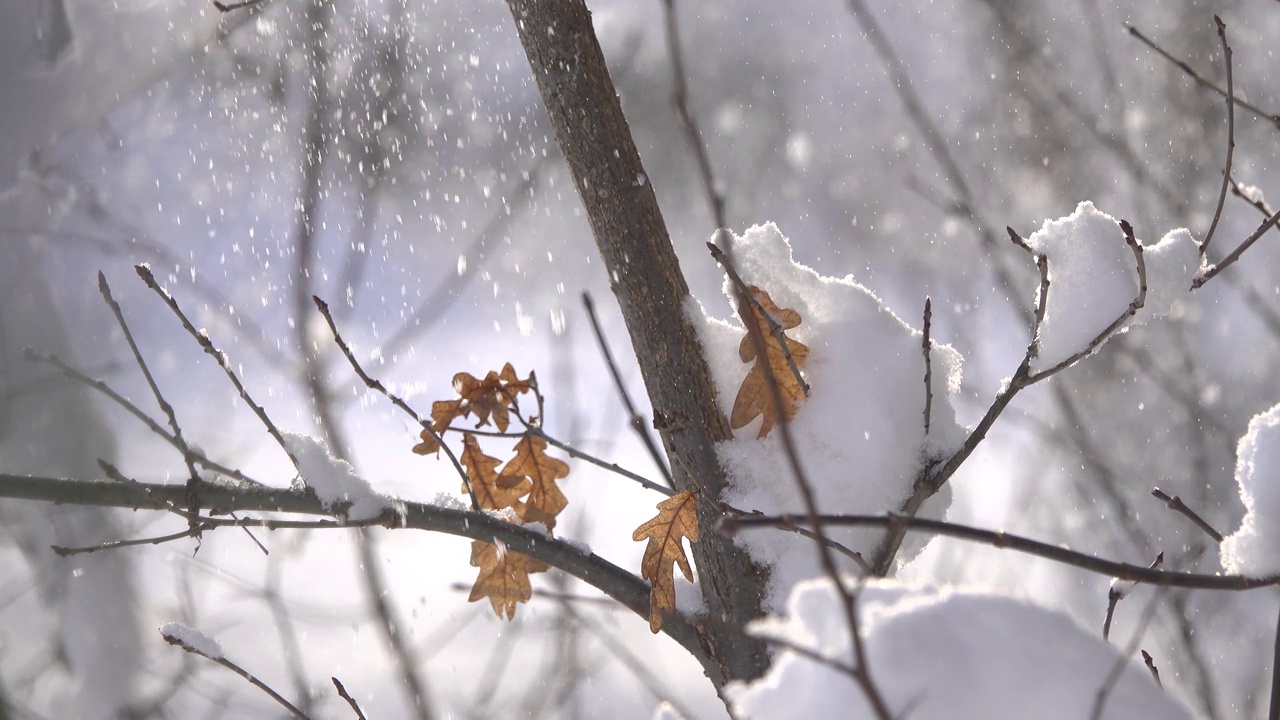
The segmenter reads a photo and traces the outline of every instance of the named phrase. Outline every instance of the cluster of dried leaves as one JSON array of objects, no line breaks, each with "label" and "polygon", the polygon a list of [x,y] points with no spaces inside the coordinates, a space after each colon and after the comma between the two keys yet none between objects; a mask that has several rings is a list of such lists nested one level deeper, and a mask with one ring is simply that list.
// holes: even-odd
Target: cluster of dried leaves
[{"label": "cluster of dried leaves", "polygon": [[[505,462],[484,453],[475,434],[464,431],[460,462],[465,467],[470,487],[462,486],[462,493],[470,492],[481,509],[501,512],[509,509],[520,524],[541,523],[549,534],[554,529],[556,518],[569,504],[556,482],[568,476],[570,470],[567,464],[546,454],[547,443],[529,428],[515,444],[513,457]],[[439,452],[440,446],[436,438],[443,435],[458,418],[475,416],[478,428],[492,424],[502,433],[507,433],[512,413],[519,414],[518,396],[535,390],[534,377],[520,378],[508,362],[499,373],[491,370],[482,380],[464,372],[455,375],[453,384],[459,398],[432,403],[432,430],[424,429],[413,452],[424,455]],[[473,541],[470,564],[481,569],[469,597],[472,602],[488,597],[497,615],[513,620],[517,604],[526,602],[533,596],[529,576],[549,569],[547,565],[493,543]]]},{"label": "cluster of dried leaves", "polygon": [[[755,302],[749,307],[751,323],[759,330],[759,340],[748,333],[739,345],[742,362],[754,364],[738,390],[730,420],[734,430],[743,427],[758,417],[764,417],[757,438],[764,438],[777,423],[791,420],[807,392],[797,372],[806,362],[810,348],[785,336],[782,331],[797,327],[802,321],[797,311],[779,308],[765,291],[753,286],[749,288]],[[569,474],[569,465],[546,454],[547,442],[530,425],[514,446],[515,456],[505,462],[484,453],[475,434],[463,430],[462,462],[471,488],[463,484],[462,493],[470,492],[482,510],[503,511],[509,509],[521,524],[542,523],[550,534],[568,501],[556,482]],[[640,573],[651,584],[650,627],[655,634],[676,607],[675,566],[693,583],[692,567],[683,545],[700,541],[696,494],[685,490],[656,505],[660,513],[634,530],[633,541],[647,540]],[[512,413],[521,419],[517,396],[537,390],[533,375],[521,380],[510,362],[500,372],[491,371],[481,380],[467,373],[456,374],[453,383],[458,398],[433,403],[431,430],[424,429],[413,452],[425,455],[439,452],[439,440],[457,419],[475,416],[477,428],[492,424],[502,433],[507,433]],[[529,575],[550,569],[546,564],[493,543],[473,541],[470,564],[481,569],[468,599],[473,602],[487,596],[498,616],[513,620],[517,605],[532,598]],[[770,394],[770,384],[775,382],[782,396],[781,414]],[[761,340],[765,348],[763,357],[756,351]]]}]

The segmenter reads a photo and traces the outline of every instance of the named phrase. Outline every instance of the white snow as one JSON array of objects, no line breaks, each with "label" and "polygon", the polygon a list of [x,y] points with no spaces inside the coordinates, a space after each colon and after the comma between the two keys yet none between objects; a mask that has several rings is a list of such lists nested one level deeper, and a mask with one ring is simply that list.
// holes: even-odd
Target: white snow
[{"label": "white snow", "polygon": [[[963,442],[964,431],[956,422],[951,400],[959,385],[961,356],[949,346],[933,344],[931,430],[926,438],[923,422],[925,398],[922,334],[895,315],[870,291],[851,279],[825,277],[792,259],[789,243],[774,224],[755,226],[733,241],[735,264],[744,281],[768,292],[779,308],[797,310],[803,321],[786,335],[811,347],[805,371],[813,393],[802,403],[791,425],[806,474],[816,493],[818,505],[826,513],[879,513],[899,509],[909,494],[924,459],[948,455]],[[737,508],[770,514],[805,511],[797,486],[786,461],[779,429],[758,440],[759,418],[717,449],[734,485],[724,499]],[[822,574],[813,542],[795,533],[755,529],[738,537],[754,558],[773,567],[768,608],[781,610],[793,584]],[[740,323],[710,319],[700,305],[691,303],[690,314],[700,334],[723,409],[732,407],[738,388],[750,367],[739,359],[738,348],[745,331]],[[832,530],[831,537],[868,558],[883,534],[876,530]],[[947,487],[921,513],[937,516],[950,504],[950,491]],[[924,541],[916,540],[904,547],[899,559],[906,562]],[[731,299],[734,288],[726,279],[724,291]]]},{"label": "white snow", "polygon": [[160,633],[169,643],[179,645],[188,650],[215,660],[223,657],[223,652],[219,642],[206,634],[176,622],[167,622],[158,629]]},{"label": "white snow", "polygon": [[1157,245],[1144,247],[1144,256],[1148,281],[1148,290],[1144,306],[1129,323],[1128,327],[1143,325],[1149,320],[1164,317],[1174,311],[1175,304],[1189,296],[1194,277],[1201,268],[1200,254],[1195,239],[1186,228],[1168,231]]},{"label": "white snow", "polygon": [[302,434],[284,432],[283,436],[286,446],[298,461],[299,469],[303,481],[330,510],[339,510],[343,506],[349,504],[345,511],[347,520],[363,520],[373,518],[393,507],[393,499],[374,491],[366,479],[360,476],[349,463],[332,455],[322,440]]},{"label": "white snow", "polygon": [[440,492],[431,500],[430,504],[441,508],[453,510],[466,510],[470,508],[455,494]]},{"label": "white snow", "polygon": [[1118,578],[1113,578],[1109,585],[1109,598],[1124,599],[1132,592],[1136,584],[1134,581],[1122,580]]},{"label": "white snow", "polygon": [[[1116,219],[1098,210],[1091,202],[1084,201],[1069,216],[1048,221],[1026,241],[1036,253],[1047,256],[1050,282],[1045,316],[1039,332],[1039,354],[1030,367],[1036,371],[1052,368],[1084,349],[1128,308],[1138,294],[1138,276],[1135,258]],[[1168,232],[1159,243],[1144,250],[1148,289],[1145,305],[1127,324],[1126,329],[1168,314],[1176,302],[1190,293],[1192,278],[1200,267],[1200,256],[1194,239],[1188,230],[1178,229]]]},{"label": "white snow", "polygon": [[1262,577],[1280,575],[1280,504],[1280,403],[1251,419],[1247,431],[1238,444],[1235,476],[1246,511],[1239,529],[1224,540],[1220,547],[1220,557],[1223,568],[1230,573]]},{"label": "white snow", "polygon": [[670,702],[662,701],[656,707],[652,716],[653,720],[687,720]]},{"label": "white snow", "polygon": [[[922,720],[997,720],[1001,719],[1078,720],[1091,717],[1098,693],[1120,656],[1117,649],[1062,615],[1014,598],[965,590],[907,586],[890,581],[865,584],[858,596],[864,651],[872,677],[893,716]],[[732,684],[727,691],[739,718],[756,720],[802,718],[876,718],[862,691],[849,675],[789,650],[780,649],[769,672],[756,682]],[[831,583],[824,579],[801,584],[791,596],[787,619],[773,618],[752,624],[752,633],[779,638],[847,664],[853,664],[850,639]],[[1139,663],[1129,661],[1103,704],[1102,718],[1168,720],[1193,716],[1162,691]]]},{"label": "white snow", "polygon": [[1263,191],[1258,187],[1254,185],[1250,185],[1242,184],[1239,188],[1241,195],[1249,202],[1260,205],[1266,205],[1266,200]]}]

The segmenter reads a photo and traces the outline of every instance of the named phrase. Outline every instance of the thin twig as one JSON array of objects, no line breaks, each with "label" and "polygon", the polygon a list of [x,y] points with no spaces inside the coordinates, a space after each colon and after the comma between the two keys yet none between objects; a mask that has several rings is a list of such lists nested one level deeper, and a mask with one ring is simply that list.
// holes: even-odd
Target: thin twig
[{"label": "thin twig", "polygon": [[1267,219],[1247,238],[1234,250],[1222,260],[1208,268],[1193,280],[1192,289],[1197,289],[1237,261],[1241,255],[1251,247],[1255,242],[1280,221],[1280,210]]},{"label": "thin twig", "polygon": [[[864,576],[871,574],[871,568],[861,554],[836,541],[829,538],[821,538],[811,530],[800,525],[778,526],[778,529],[798,534],[805,538],[819,542],[825,542],[828,546],[844,555],[852,560],[858,565]],[[742,517],[759,517],[765,515],[759,511],[748,511],[737,508],[723,501],[717,501],[718,508],[723,512]]]},{"label": "thin twig", "polygon": [[669,497],[674,495],[675,491],[668,487],[654,482],[635,473],[610,462],[595,457],[548,435],[540,428],[530,427],[530,433],[544,440],[550,444],[564,451],[573,458],[583,460],[636,482],[646,489],[661,493]]},{"label": "thin twig", "polygon": [[516,416],[525,429],[517,432],[488,431],[465,427],[449,426],[444,431],[487,437],[514,439],[531,436],[540,438],[549,444],[564,451],[573,458],[583,460],[636,482],[646,489],[663,494],[670,498],[677,493],[670,488],[650,480],[634,472],[585,452],[548,434],[540,427],[524,417],[517,410],[511,414]]},{"label": "thin twig", "polygon": [[1232,100],[1234,104],[1273,124],[1280,130],[1280,115],[1269,113],[1243,99],[1230,94],[1195,71],[1189,64],[1175,57],[1146,36],[1134,26],[1128,25],[1127,29],[1129,33],[1141,41],[1192,78],[1199,85]]},{"label": "thin twig", "polygon": [[1221,217],[1231,176],[1232,160],[1235,146],[1234,133],[1234,103],[1231,99],[1234,95],[1232,63],[1232,51],[1227,41],[1225,24],[1219,16],[1215,14],[1214,18],[1219,38],[1223,48],[1227,87],[1228,144],[1220,194],[1210,227],[1200,247],[1200,255],[1205,257]]},{"label": "thin twig", "polygon": [[232,3],[224,3],[219,0],[213,0],[214,7],[219,11],[225,13],[245,8],[253,7],[261,4],[267,0],[242,0]]},{"label": "thin twig", "polygon": [[454,453],[443,441],[429,422],[425,420],[401,398],[388,390],[380,381],[368,376],[339,331],[329,309],[328,304],[317,296],[311,298],[327,323],[335,342],[354,370],[367,387],[384,395],[391,403],[414,419],[437,443],[444,451],[461,477],[470,497],[473,510],[479,511],[480,505],[472,487],[470,479]]},{"label": "thin twig", "polygon": [[[1036,556],[1093,573],[1151,585],[1212,590],[1248,590],[1280,584],[1280,576],[1256,578],[1218,574],[1201,574],[1154,569],[1144,566],[1104,559],[1060,546],[1001,531],[988,530],[950,522],[890,513],[885,515],[821,515],[820,521],[831,527],[857,527],[900,528],[907,531],[955,538]],[[726,517],[720,521],[720,531],[732,534],[743,529],[773,528],[810,521],[803,513],[776,516]]]},{"label": "thin twig", "polygon": [[135,265],[135,270],[144,283],[158,295],[179,319],[183,327],[197,342],[204,352],[214,357],[241,397],[260,420],[270,435],[284,451],[294,466],[298,469],[298,460],[287,446],[279,429],[270,419],[262,406],[257,403],[247,391],[235,371],[231,368],[227,355],[215,346],[206,332],[196,329],[173,296],[159,285],[149,267],[144,264]]},{"label": "thin twig", "polygon": [[[68,365],[55,355],[40,353],[28,348],[24,348],[24,357],[27,361],[46,364],[56,368],[66,377],[82,384],[102,394],[123,408],[147,426],[149,430],[177,449],[175,437],[129,400],[121,395],[100,379],[95,379]],[[188,449],[197,463],[209,470],[239,481],[256,485],[263,485],[261,481],[256,480],[240,471],[212,460],[196,448],[192,447]]]},{"label": "thin twig", "polygon": [[686,140],[693,152],[717,232],[717,236],[724,235],[728,227],[725,198],[716,181],[709,153],[695,119],[688,105],[688,89],[679,34],[678,20],[674,0],[662,0],[664,11],[666,36],[673,77],[673,103],[680,119]]},{"label": "thin twig", "polygon": [[1091,720],[1100,720],[1106,703],[1129,663],[1129,658],[1138,647],[1142,637],[1154,617],[1160,597],[1159,592],[1150,599],[1132,636],[1123,653],[1116,658],[1113,664],[1097,694],[1091,715]]},{"label": "thin twig", "polygon": [[[1115,610],[1120,600],[1126,598],[1133,587],[1134,583],[1130,581],[1122,581],[1114,578],[1108,590],[1108,605],[1102,631],[1103,639],[1108,641]],[[1163,552],[1159,552],[1148,569],[1158,569],[1163,563]]]},{"label": "thin twig", "polygon": [[193,521],[186,530],[168,535],[128,540],[113,541],[91,546],[69,548],[57,545],[51,545],[50,547],[60,558],[75,555],[142,545],[156,545],[181,539],[194,537],[198,538],[201,533],[213,526],[199,523]]},{"label": "thin twig", "polygon": [[1271,685],[1271,692],[1268,717],[1268,720],[1280,720],[1280,618],[1277,622],[1273,659]]},{"label": "thin twig", "polygon": [[1165,502],[1167,507],[1184,515],[1214,540],[1219,543],[1223,542],[1224,536],[1214,528],[1197,513],[1185,504],[1178,495],[1170,496],[1157,487],[1151,491],[1151,495]]},{"label": "thin twig", "polygon": [[819,664],[824,665],[840,673],[856,678],[857,670],[851,665],[825,655],[817,651],[801,645],[790,639],[766,634],[754,635],[768,643],[775,645]]},{"label": "thin twig", "polygon": [[367,720],[356,700],[349,694],[343,684],[335,677],[330,677],[340,697],[348,703],[357,716],[357,720]]},{"label": "thin twig", "polygon": [[[450,427],[445,430],[483,436],[513,438],[532,436],[537,437],[564,451],[574,458],[585,461],[634,481],[646,489],[658,492],[668,497],[673,497],[677,493],[671,488],[656,483],[638,474],[578,449],[547,434],[541,424],[541,418],[534,419],[525,417],[518,407],[514,407],[512,413],[526,431],[517,433],[494,431],[482,431],[471,429]],[[532,384],[541,409],[542,403],[542,395],[536,391],[536,379]]]},{"label": "thin twig", "polygon": [[1124,592],[1117,592],[1114,584],[1108,593],[1108,604],[1104,620],[1102,631],[1102,636],[1104,640],[1108,640],[1114,613],[1119,601],[1125,597]]},{"label": "thin twig", "polygon": [[657,444],[649,430],[649,425],[636,409],[625,386],[601,328],[590,293],[583,292],[582,301],[596,340],[619,395],[628,414],[631,427],[641,440],[669,487],[674,488],[674,482],[665,458],[658,448]]},{"label": "thin twig", "polygon": [[[121,308],[114,298],[104,273],[99,270],[98,277],[99,291],[112,312],[157,403],[166,417],[172,431],[173,444],[179,451],[188,470],[187,486],[188,496],[187,508],[193,513],[197,512],[199,504],[198,489],[201,479],[196,467],[197,463],[190,446],[184,437],[174,409],[162,393],[141,352],[125,319]],[[243,530],[264,554],[269,554],[266,548],[249,530]],[[195,531],[197,527],[193,524],[190,528]],[[195,537],[199,537],[198,532],[192,532]]]},{"label": "thin twig", "polygon": [[197,482],[199,477],[189,446],[184,437],[174,409],[165,398],[147,364],[124,317],[122,309],[114,298],[104,273],[99,270],[98,277],[98,285],[100,293],[113,314],[130,348],[136,363],[141,371],[159,407],[166,417],[170,426],[176,447],[180,452],[188,469],[190,482]]},{"label": "thin twig", "polygon": [[924,357],[925,371],[924,376],[925,394],[924,421],[924,432],[927,437],[931,426],[932,391],[931,342],[931,319],[932,315],[931,300],[927,295],[924,305],[922,339],[922,352]]},{"label": "thin twig", "polygon": [[310,720],[308,716],[272,688],[242,667],[223,656],[213,657],[173,636],[163,635],[164,640],[170,644],[178,646],[187,652],[204,657],[230,670],[261,690],[296,717],[302,720]]},{"label": "thin twig", "polygon": [[1140,651],[1145,664],[1149,670],[1157,686],[1163,687],[1160,679],[1159,672],[1155,664],[1152,656],[1144,649]]}]

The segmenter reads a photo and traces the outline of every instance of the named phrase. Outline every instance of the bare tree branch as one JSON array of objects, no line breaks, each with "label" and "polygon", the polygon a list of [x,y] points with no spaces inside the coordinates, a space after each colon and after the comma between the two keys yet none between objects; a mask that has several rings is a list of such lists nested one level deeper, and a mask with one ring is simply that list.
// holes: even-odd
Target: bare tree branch
[{"label": "bare tree branch", "polygon": [[1128,32],[1192,78],[1199,85],[1232,100],[1234,104],[1273,124],[1280,130],[1280,115],[1269,113],[1241,98],[1229,93],[1201,75],[1185,62],[1175,57],[1141,32],[1134,26],[1126,25]]},{"label": "bare tree branch", "polygon": [[[1240,591],[1280,585],[1280,576],[1261,578],[1219,574],[1203,574],[1158,570],[1122,562],[1103,559],[1063,547],[1004,532],[987,530],[949,522],[896,514],[882,515],[822,515],[820,520],[831,527],[876,527],[952,537],[1037,556],[1094,573],[1126,580],[1159,586]],[[723,532],[734,533],[742,529],[767,528],[810,522],[805,515],[790,514],[781,516],[725,517],[720,524]]]},{"label": "bare tree branch", "polygon": [[[203,483],[199,495],[206,514],[237,512],[266,512],[316,516],[329,519],[311,521],[306,525],[287,525],[277,521],[250,518],[206,520],[228,526],[296,528],[381,526],[391,528],[410,528],[448,534],[486,542],[503,541],[509,549],[552,565],[595,587],[647,621],[649,614],[649,587],[643,580],[577,545],[483,513],[412,502],[400,502],[393,513],[363,523],[349,522],[328,510],[312,492],[280,488],[240,487]],[[150,510],[183,502],[184,486],[159,484],[0,474],[0,497],[60,503]],[[663,629],[702,664],[717,686],[726,681],[718,664],[704,650],[696,628],[680,615],[668,616]]]},{"label": "bare tree branch", "polygon": [[1228,188],[1231,182],[1232,160],[1235,148],[1234,129],[1234,103],[1231,99],[1234,95],[1232,64],[1232,50],[1226,39],[1226,25],[1218,15],[1214,15],[1217,32],[1223,48],[1227,85],[1227,93],[1228,143],[1220,193],[1211,224],[1200,247],[1200,253],[1202,257],[1206,255],[1221,218]]},{"label": "bare tree branch", "polygon": [[1169,508],[1184,515],[1218,543],[1223,542],[1224,536],[1214,528],[1197,513],[1185,504],[1179,496],[1170,496],[1157,487],[1151,491],[1151,495],[1165,502]]}]

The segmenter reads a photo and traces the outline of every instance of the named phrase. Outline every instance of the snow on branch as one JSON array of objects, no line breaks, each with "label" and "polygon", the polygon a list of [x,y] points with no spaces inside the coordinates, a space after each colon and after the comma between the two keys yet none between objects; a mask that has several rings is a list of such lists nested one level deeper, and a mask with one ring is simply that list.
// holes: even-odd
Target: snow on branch
[{"label": "snow on branch", "polygon": [[362,520],[376,517],[392,509],[394,500],[374,491],[366,479],[360,476],[348,462],[332,455],[322,440],[302,434],[284,432],[283,437],[286,448],[296,458],[301,479],[305,486],[314,492],[328,510],[342,512],[349,520]]},{"label": "snow on branch", "polygon": [[[948,718],[1034,717],[1040,720],[1076,720],[1089,717],[1101,688],[1107,687],[1106,703],[1097,717],[1132,720],[1192,718],[1191,713],[1163,691],[1142,666],[1123,657],[1119,650],[1076,625],[1070,618],[1015,598],[968,590],[915,587],[891,581],[874,581],[858,590],[868,661],[877,669],[877,683],[895,717],[929,720]],[[801,584],[788,602],[786,619],[773,618],[751,624],[750,631],[780,647],[771,671],[758,681],[730,685],[728,693],[738,716],[766,720],[806,717],[875,718],[860,689],[840,670],[853,657],[847,636],[829,625],[838,614],[834,589],[826,578]],[[1113,684],[1107,685],[1113,668],[1120,668]]]},{"label": "snow on branch", "polygon": [[[766,292],[778,308],[791,310],[801,321],[786,328],[788,338],[808,347],[804,370],[813,394],[794,393],[799,405],[788,424],[818,505],[826,512],[878,512],[898,507],[912,494],[912,482],[930,459],[951,456],[964,438],[964,431],[956,421],[952,399],[959,386],[961,357],[952,347],[932,342],[927,356],[922,352],[923,334],[890,311],[879,297],[850,278],[829,278],[793,260],[789,241],[774,223],[755,226],[733,240],[736,275],[725,280],[723,289],[731,308],[744,283]],[[722,500],[747,512],[804,513],[804,504],[793,483],[780,481],[791,476],[780,432],[758,437],[767,419],[749,421],[734,439],[718,444],[717,453],[734,482]],[[699,332],[723,408],[733,407],[735,395],[751,376],[742,354],[744,330],[741,325],[714,319],[696,302],[688,310]],[[781,610],[792,585],[824,573],[809,541],[797,536],[783,539],[744,536],[741,541],[757,561],[768,563],[772,570],[768,607]],[[831,539],[866,557],[880,540],[883,531],[841,529],[830,534]],[[789,364],[780,360],[779,382],[790,380]],[[920,392],[928,357],[930,391]],[[927,401],[930,405],[929,432],[921,422]],[[933,509],[940,514],[950,502],[943,496]],[[780,350],[789,344],[765,332]]]},{"label": "snow on branch", "polygon": [[183,649],[213,660],[223,658],[223,653],[220,643],[215,639],[199,631],[176,622],[168,622],[159,627],[159,632],[168,643],[182,647]]},{"label": "snow on branch", "polygon": [[1031,363],[1031,382],[1070,366],[1099,348],[1114,335],[1170,313],[1175,303],[1190,293],[1193,276],[1200,267],[1199,249],[1186,229],[1172,230],[1156,246],[1144,247],[1112,217],[1096,209],[1092,202],[1084,201],[1069,216],[1048,222],[1028,239],[1025,246],[1037,257],[1047,258],[1049,293],[1040,300],[1045,303],[1044,317],[1036,332],[1037,352]]},{"label": "snow on branch", "polygon": [[1280,404],[1256,416],[1250,421],[1247,432],[1239,442],[1235,475],[1246,511],[1239,530],[1223,539],[1220,550],[1221,565],[1228,573],[1280,574]]}]

